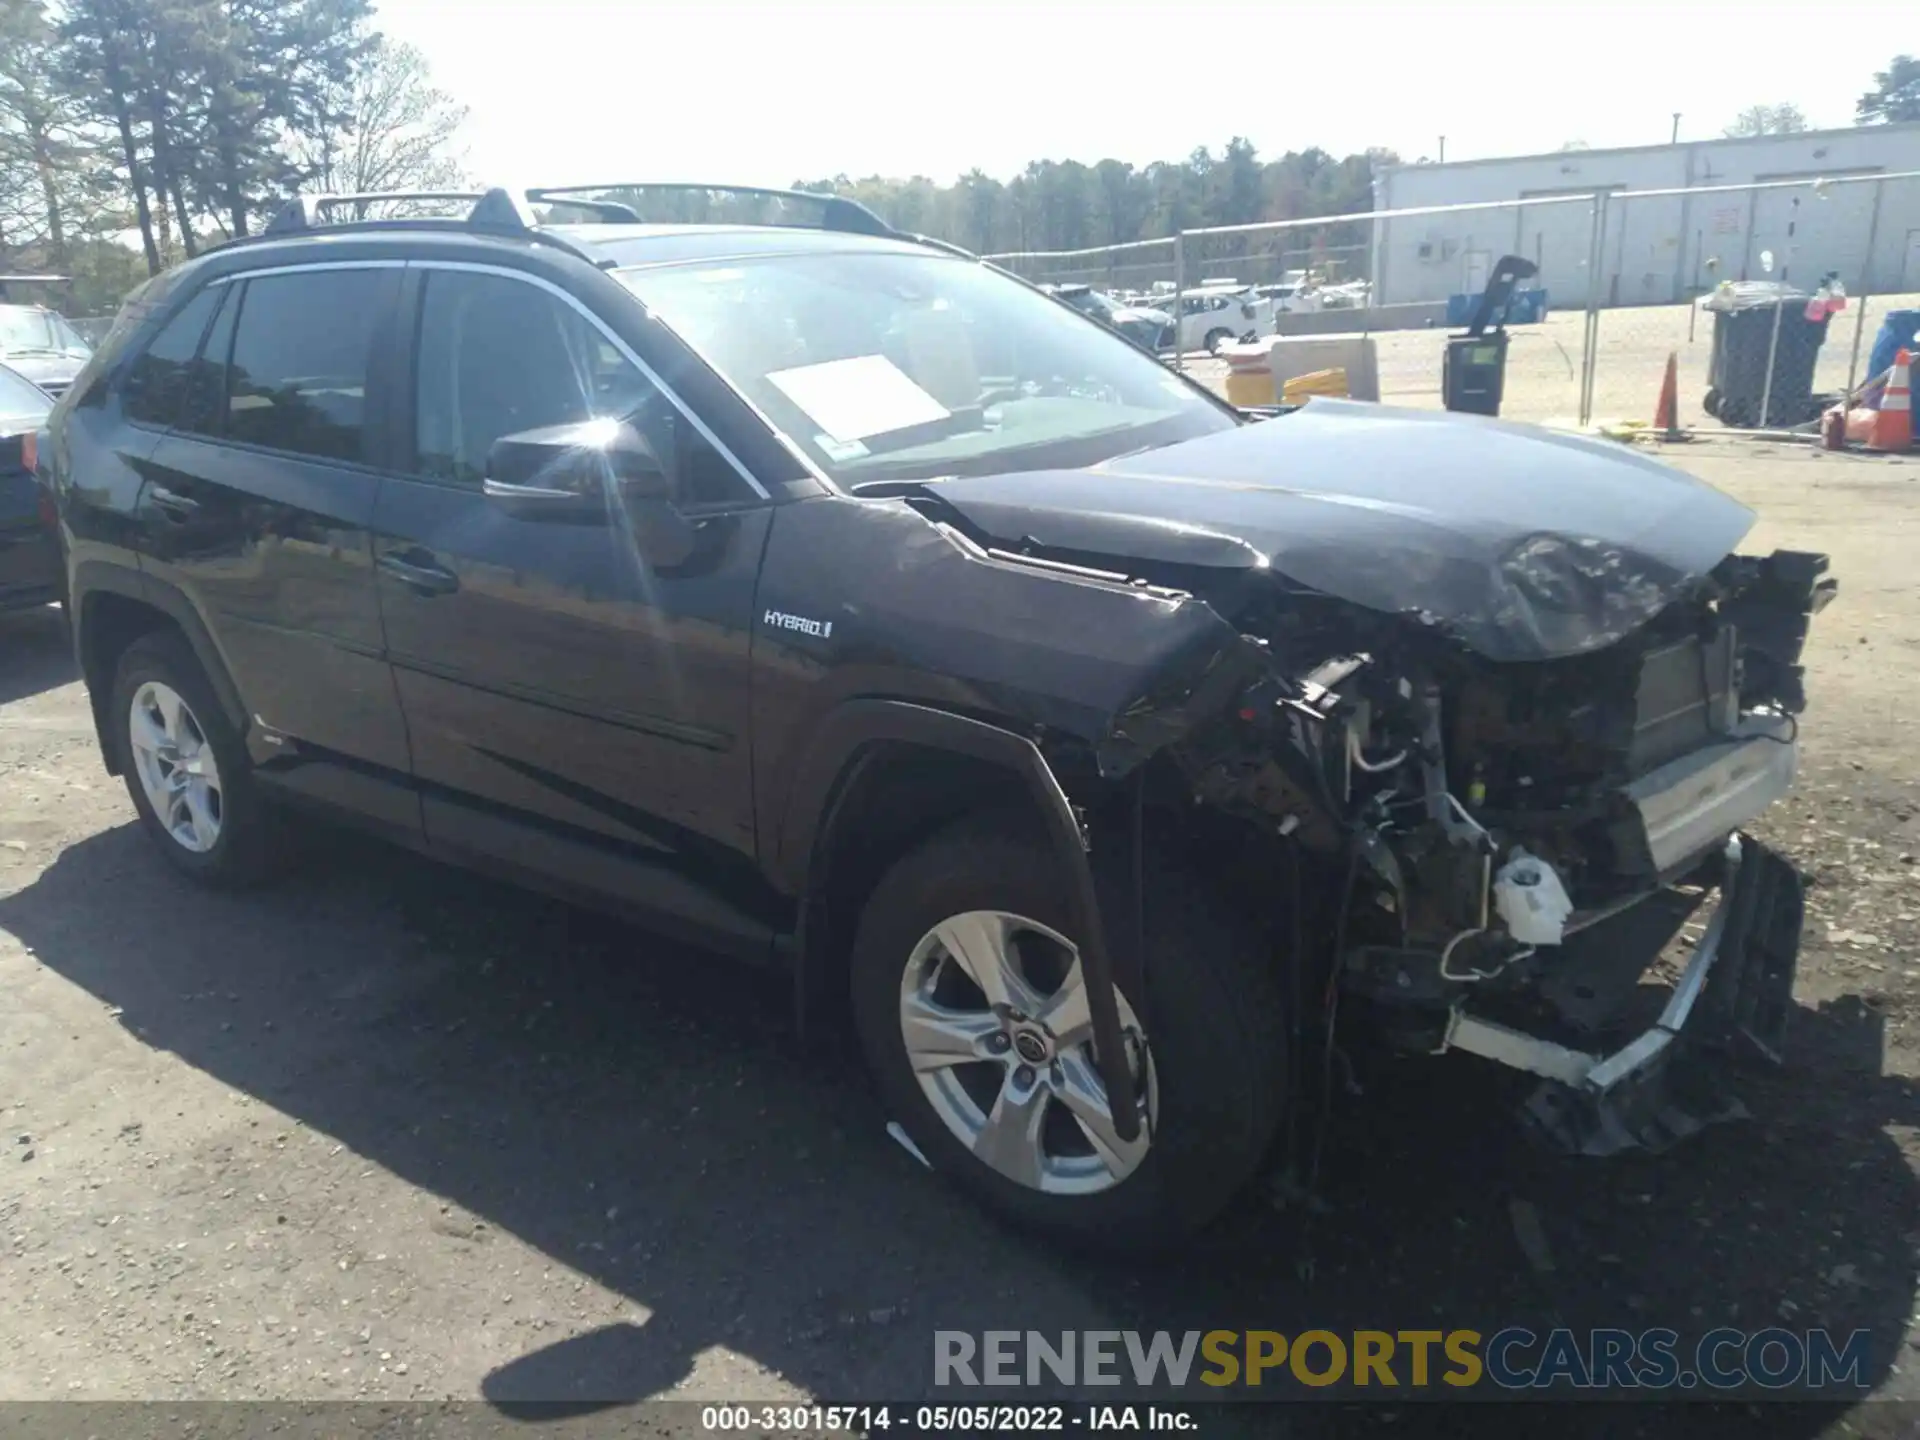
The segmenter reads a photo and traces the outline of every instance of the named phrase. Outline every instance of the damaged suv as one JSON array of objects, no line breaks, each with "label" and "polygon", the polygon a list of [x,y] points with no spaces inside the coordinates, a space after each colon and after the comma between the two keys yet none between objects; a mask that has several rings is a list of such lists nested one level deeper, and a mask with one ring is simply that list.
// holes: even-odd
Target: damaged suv
[{"label": "damaged suv", "polygon": [[[1318,399],[1291,413],[1237,413],[1088,318],[981,262],[833,198],[727,190],[705,225],[642,223],[652,187],[477,194],[460,219],[322,224],[336,198],[293,203],[264,236],[220,247],[138,294],[53,418],[38,463],[57,504],[76,640],[103,752],[165,856],[194,879],[232,884],[264,873],[295,809],[316,806],[438,855],[633,914],[701,945],[788,969],[803,1028],[853,1032],[908,1146],[1006,1215],[1066,1237],[1141,1244],[1205,1223],[1269,1160],[1287,1107],[1324,1103],[1301,1078],[1362,1034],[1409,1053],[1472,1052],[1539,1077],[1524,1116],[1549,1141],[1592,1154],[1670,1138],[1690,1123],[1662,1086],[1676,1052],[1777,1052],[1799,939],[1796,873],[1740,832],[1792,783],[1807,621],[1833,592],[1818,555],[1734,556],[1753,515],[1709,486],[1622,448],[1479,420]],[[1648,1015],[1670,936],[1709,906],[1708,928]]]}]

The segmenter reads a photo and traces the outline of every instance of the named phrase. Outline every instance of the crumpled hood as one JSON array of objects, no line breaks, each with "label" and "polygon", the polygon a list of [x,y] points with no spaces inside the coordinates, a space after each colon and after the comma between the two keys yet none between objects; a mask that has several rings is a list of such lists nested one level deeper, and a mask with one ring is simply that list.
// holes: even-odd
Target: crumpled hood
[{"label": "crumpled hood", "polygon": [[1030,472],[946,480],[928,487],[969,523],[999,543],[1218,570],[1272,569],[1298,584],[1380,613],[1407,614],[1446,631],[1490,660],[1531,661],[1584,653],[1610,645],[1645,623],[1726,556],[1752,526],[1754,513],[1710,486],[1621,445],[1474,417],[1318,398],[1291,414],[1080,470]]}]

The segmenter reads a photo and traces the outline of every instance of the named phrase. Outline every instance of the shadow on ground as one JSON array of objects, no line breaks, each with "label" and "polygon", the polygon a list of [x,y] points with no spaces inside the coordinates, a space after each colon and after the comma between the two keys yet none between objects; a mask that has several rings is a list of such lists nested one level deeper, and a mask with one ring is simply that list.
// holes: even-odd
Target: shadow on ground
[{"label": "shadow on ground", "polygon": [[[498,1369],[484,1387],[495,1403],[633,1398],[670,1388],[707,1346],[728,1346],[821,1396],[914,1398],[929,1391],[933,1328],[1334,1329],[1771,1326],[1871,1332],[1870,1382],[1885,1378],[1914,1306],[1920,1194],[1887,1125],[1920,1121],[1914,1083],[1881,1075],[1877,1019],[1851,1000],[1796,1015],[1791,1068],[1745,1090],[1755,1121],[1718,1127],[1671,1155],[1602,1162],[1549,1158],[1527,1148],[1509,1124],[1502,1080],[1459,1062],[1387,1076],[1343,1109],[1326,1152],[1323,1214],[1309,1226],[1251,1200],[1175,1263],[1093,1264],[1052,1254],[998,1229],[921,1172],[882,1135],[882,1116],[846,1058],[800,1052],[789,1030],[783,985],[589,914],[372,846],[325,844],[296,877],[269,892],[179,904],[181,883],[130,824],[72,846],[31,886],[0,901],[0,922],[44,963],[114,1007],[129,1030],[652,1309],[652,1320],[573,1338]],[[1512,1201],[1537,1210],[1553,1267],[1530,1263],[1513,1236]],[[1812,1405],[1769,1408],[1769,1433],[1818,1434],[1837,1412]]]},{"label": "shadow on ground", "polygon": [[0,613],[0,706],[24,699],[79,678],[63,612],[54,606],[43,606],[28,610]]}]

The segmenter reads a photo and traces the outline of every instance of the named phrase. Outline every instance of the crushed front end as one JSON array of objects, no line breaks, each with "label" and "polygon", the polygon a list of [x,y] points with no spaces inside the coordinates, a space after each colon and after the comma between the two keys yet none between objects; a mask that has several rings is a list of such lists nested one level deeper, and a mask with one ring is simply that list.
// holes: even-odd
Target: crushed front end
[{"label": "crushed front end", "polygon": [[[1658,1147],[1701,1123],[1666,1083],[1674,1057],[1701,1044],[1777,1059],[1790,999],[1802,912],[1798,873],[1742,830],[1790,788],[1796,770],[1802,648],[1810,619],[1835,593],[1823,556],[1782,551],[1763,558],[1730,556],[1626,636],[1579,654],[1495,661],[1436,626],[1366,610],[1288,585],[1270,586],[1236,612],[1236,627],[1266,663],[1230,719],[1194,730],[1172,752],[1195,803],[1250,820],[1317,855],[1334,903],[1330,982],[1402,1052],[1465,1051],[1542,1077],[1523,1114],[1540,1135],[1566,1150],[1604,1154],[1635,1143]],[[1671,980],[1664,995],[1644,980]]]}]

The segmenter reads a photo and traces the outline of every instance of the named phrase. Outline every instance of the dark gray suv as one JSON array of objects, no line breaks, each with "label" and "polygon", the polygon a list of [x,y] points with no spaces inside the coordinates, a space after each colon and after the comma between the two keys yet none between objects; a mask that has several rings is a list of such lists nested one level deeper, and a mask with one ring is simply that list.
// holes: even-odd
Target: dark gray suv
[{"label": "dark gray suv", "polygon": [[[1527,1121],[1566,1148],[1601,1152],[1662,1135],[1677,1111],[1659,1081],[1678,1053],[1777,1055],[1798,944],[1801,893],[1794,869],[1739,832],[1792,782],[1806,625],[1832,592],[1822,556],[1732,554],[1755,517],[1718,491],[1627,449],[1474,418],[1319,399],[1291,412],[1240,413],[1028,284],[832,197],[703,188],[671,224],[652,211],[660,186],[466,196],[453,219],[322,224],[364,197],[293,203],[264,236],[212,251],[138,293],[52,419],[39,466],[56,499],[77,646],[104,755],[169,864],[208,884],[258,879],[302,808],[345,817],[393,840],[601,905],[789,976],[803,1027],[851,1029],[913,1148],[995,1208],[1056,1235],[1126,1246],[1171,1238],[1212,1217],[1263,1163],[1287,1165],[1288,1107],[1324,1108],[1333,1047],[1364,1031],[1412,1054],[1464,1050],[1535,1075]],[[1716,916],[1655,1025],[1634,1007],[1662,928],[1717,899]]]}]

